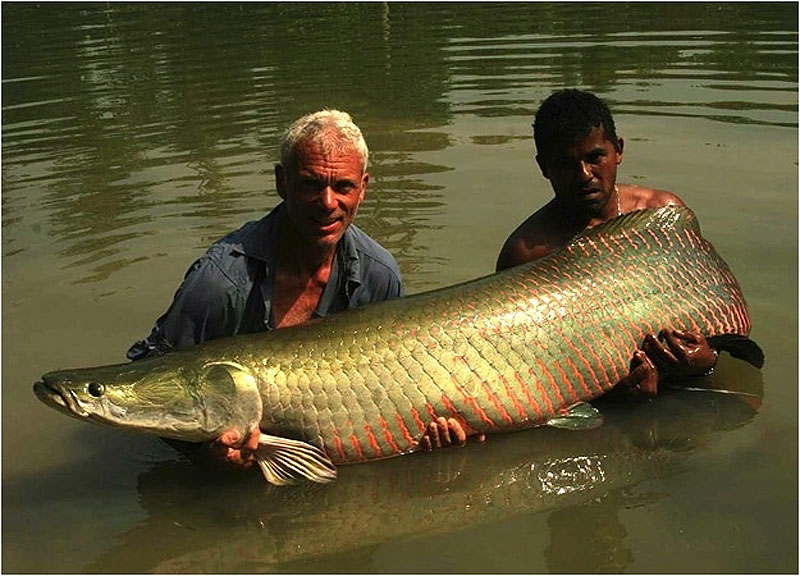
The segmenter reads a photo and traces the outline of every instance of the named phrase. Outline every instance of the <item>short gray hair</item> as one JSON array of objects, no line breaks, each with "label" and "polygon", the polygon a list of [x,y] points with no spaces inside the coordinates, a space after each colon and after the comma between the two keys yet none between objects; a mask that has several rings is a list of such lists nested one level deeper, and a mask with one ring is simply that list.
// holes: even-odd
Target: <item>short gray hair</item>
[{"label": "short gray hair", "polygon": [[359,156],[361,162],[362,172],[366,172],[368,160],[368,148],[361,132],[348,113],[338,110],[327,109],[305,115],[294,122],[285,134],[281,149],[281,162],[284,166],[288,165],[297,146],[300,142],[309,140],[320,146],[324,153],[328,153],[355,150]]}]

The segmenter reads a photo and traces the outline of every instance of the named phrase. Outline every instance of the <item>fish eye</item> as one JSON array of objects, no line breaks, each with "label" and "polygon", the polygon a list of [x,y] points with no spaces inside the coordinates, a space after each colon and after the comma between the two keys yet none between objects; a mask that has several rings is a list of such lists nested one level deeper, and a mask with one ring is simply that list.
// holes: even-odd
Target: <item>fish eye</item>
[{"label": "fish eye", "polygon": [[104,386],[100,383],[96,382],[92,382],[88,384],[87,390],[89,394],[93,397],[98,398],[103,395],[104,391]]}]

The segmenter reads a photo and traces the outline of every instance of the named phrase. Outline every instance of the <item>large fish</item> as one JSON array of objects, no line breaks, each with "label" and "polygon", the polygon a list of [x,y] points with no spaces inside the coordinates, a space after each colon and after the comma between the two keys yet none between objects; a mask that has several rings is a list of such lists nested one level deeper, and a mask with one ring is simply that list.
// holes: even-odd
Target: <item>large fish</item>
[{"label": "large fish", "polygon": [[316,322],[272,332],[220,339],[153,359],[103,367],[46,373],[33,389],[42,401],[75,417],[188,441],[215,439],[223,430],[238,429],[244,437],[258,425],[262,431],[256,459],[267,480],[278,485],[305,479],[324,482],[335,478],[335,464],[373,460],[414,451],[430,417],[457,417],[470,433],[510,431],[544,424],[567,425],[591,413],[586,402],[610,390],[628,371],[630,359],[645,335],[667,327],[702,331],[712,345],[761,367],[764,353],[748,338],[750,319],[742,292],[726,264],[702,236],[695,216],[688,208],[672,206],[627,214],[585,232],[550,257],[459,285],[353,310]]}]

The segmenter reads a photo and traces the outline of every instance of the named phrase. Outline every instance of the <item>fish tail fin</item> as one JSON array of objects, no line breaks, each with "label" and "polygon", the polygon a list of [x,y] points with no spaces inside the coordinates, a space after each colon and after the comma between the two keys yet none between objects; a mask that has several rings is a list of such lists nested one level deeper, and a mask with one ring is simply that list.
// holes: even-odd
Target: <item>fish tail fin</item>
[{"label": "fish tail fin", "polygon": [[709,346],[715,349],[728,351],[732,356],[746,361],[759,369],[763,367],[765,358],[762,350],[758,344],[747,337],[735,334],[722,334],[724,335],[711,336],[707,338]]}]

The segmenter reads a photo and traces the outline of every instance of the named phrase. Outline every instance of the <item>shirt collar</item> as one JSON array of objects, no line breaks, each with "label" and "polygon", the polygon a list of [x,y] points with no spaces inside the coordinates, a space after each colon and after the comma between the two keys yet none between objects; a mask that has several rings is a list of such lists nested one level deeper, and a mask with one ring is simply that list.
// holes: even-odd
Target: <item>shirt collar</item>
[{"label": "shirt collar", "polygon": [[[284,204],[282,201],[264,217],[255,223],[251,233],[243,235],[239,242],[233,247],[232,251],[263,262],[265,267],[265,278],[271,279],[262,283],[261,289],[265,304],[267,324],[271,314],[271,302],[275,268],[277,264],[277,252],[280,236]],[[321,296],[315,312],[315,316],[326,316],[340,293],[340,285],[344,287],[344,294],[349,304],[355,290],[361,283],[360,258],[351,224],[345,232],[337,245],[328,282]]]},{"label": "shirt collar", "polygon": [[238,243],[233,246],[232,252],[241,254],[265,262],[268,269],[273,268],[277,257],[277,248],[280,236],[281,226],[281,213],[283,209],[282,201],[265,216],[254,223],[253,229],[249,234],[243,235]]},{"label": "shirt collar", "polygon": [[344,270],[346,283],[346,288],[348,299],[351,297],[353,288],[361,284],[360,263],[360,259],[351,225],[345,232],[337,247],[337,254],[342,260],[342,266]]}]

